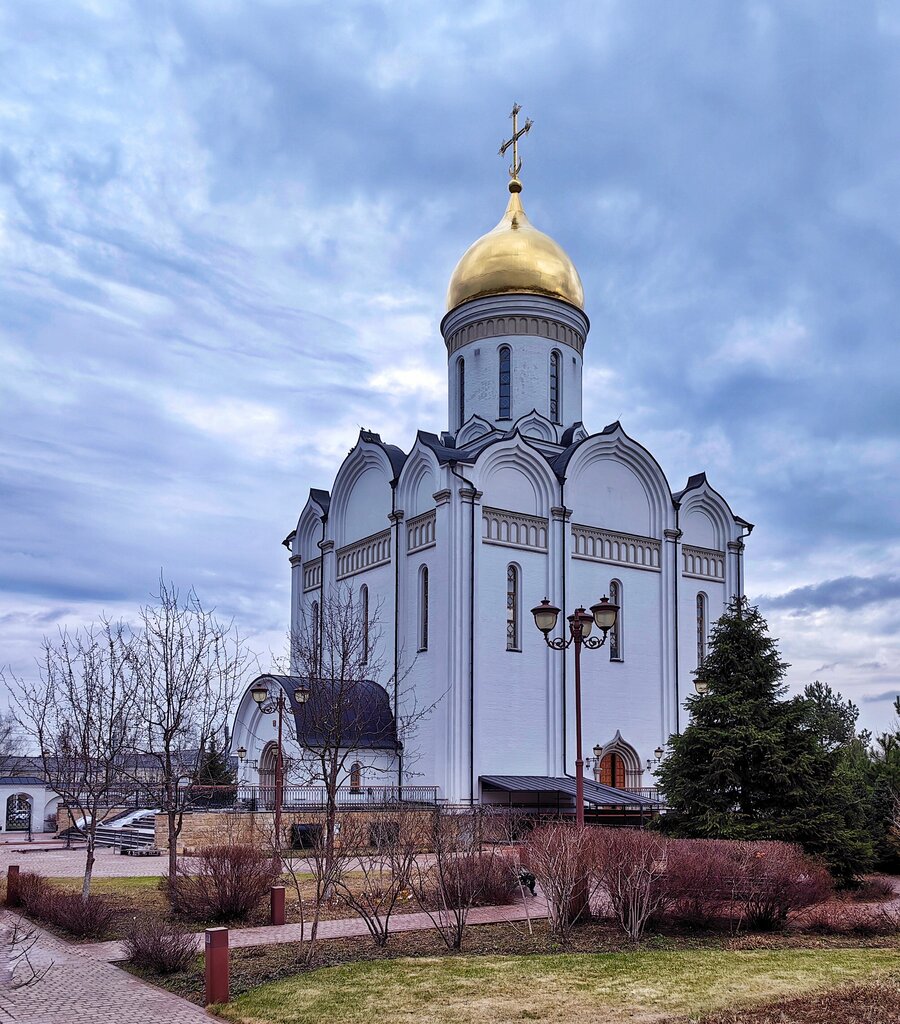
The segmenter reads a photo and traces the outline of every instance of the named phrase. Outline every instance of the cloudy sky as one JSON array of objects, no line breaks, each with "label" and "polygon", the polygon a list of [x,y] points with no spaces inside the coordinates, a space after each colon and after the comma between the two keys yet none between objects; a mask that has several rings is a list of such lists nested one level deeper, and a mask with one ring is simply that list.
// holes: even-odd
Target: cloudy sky
[{"label": "cloudy sky", "polygon": [[675,490],[700,469],[757,528],[747,545],[747,585],[780,639],[793,687],[820,677],[859,703],[865,725],[886,726],[900,682],[900,369],[900,11],[891,3],[770,2],[400,3],[197,0],[133,3],[93,0],[6,0],[0,13],[0,661],[27,672],[43,633],[106,613],[127,615],[150,596],[161,570],[237,621],[260,652],[281,648],[288,612],[288,565],[280,541],[294,525],[309,486],[327,486],[362,425],[407,448],[416,430],[444,428],[446,359],[438,328],[449,274],[466,245],[497,221],[504,205],[505,163],[496,154],[513,100],[536,122],[523,151],[526,207],[532,220],[566,246],[583,275],[592,330],[586,353],[585,422],[594,430],[615,419],[658,456]]}]

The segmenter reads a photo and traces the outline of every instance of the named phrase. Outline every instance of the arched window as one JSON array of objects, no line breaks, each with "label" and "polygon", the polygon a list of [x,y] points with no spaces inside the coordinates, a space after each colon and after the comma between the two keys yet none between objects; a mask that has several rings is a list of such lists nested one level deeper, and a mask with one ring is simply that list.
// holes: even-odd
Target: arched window
[{"label": "arched window", "polygon": [[499,407],[498,418],[503,419],[511,419],[511,351],[509,347],[504,345],[499,349]]},{"label": "arched window", "polygon": [[506,647],[508,651],[517,651],[521,650],[520,643],[519,590],[519,568],[514,564],[510,564],[507,569],[507,606]]},{"label": "arched window", "polygon": [[626,767],[623,759],[618,753],[608,753],[602,757],[600,764],[600,783],[609,786],[620,789],[624,788],[626,784]]},{"label": "arched window", "polygon": [[707,651],[708,620],[707,617],[707,597],[704,592],[697,593],[696,604],[697,655],[697,667],[699,668],[703,663],[705,659]]},{"label": "arched window", "polygon": [[465,421],[465,365],[464,360],[461,356],[457,363],[457,387],[458,391],[457,398],[458,426],[462,426]]},{"label": "arched window", "polygon": [[428,567],[424,565],[419,569],[418,646],[418,651],[426,651],[428,647],[429,613],[429,576]]},{"label": "arched window", "polygon": [[561,393],[561,359],[560,354],[557,350],[553,350],[550,355],[550,418],[553,423],[560,423],[561,411],[560,405]]},{"label": "arched window", "polygon": [[358,762],[354,762],[351,767],[350,772],[350,788],[351,792],[357,793],[361,791],[362,787],[362,765]]},{"label": "arched window", "polygon": [[610,580],[609,593],[610,602],[620,606],[615,625],[610,629],[608,639],[610,661],[623,661],[623,589],[620,580]]},{"label": "arched window", "polygon": [[361,622],[362,650],[362,656],[363,664],[367,664],[369,656],[369,594],[367,585],[361,585],[360,590]]}]

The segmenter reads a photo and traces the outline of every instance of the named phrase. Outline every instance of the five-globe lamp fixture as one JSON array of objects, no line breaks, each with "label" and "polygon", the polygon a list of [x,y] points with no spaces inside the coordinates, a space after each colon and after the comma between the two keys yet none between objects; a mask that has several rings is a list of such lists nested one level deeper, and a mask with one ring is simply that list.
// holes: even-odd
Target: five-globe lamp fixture
[{"label": "five-globe lamp fixture", "polygon": [[[576,768],[576,820],[578,827],[584,827],[584,762],[582,752],[581,681],[581,648],[586,647],[593,650],[605,645],[610,630],[615,626],[619,607],[605,596],[587,611],[580,606],[568,618],[570,638],[560,637],[551,638],[550,634],[555,630],[561,610],[550,603],[548,598],[543,599],[540,604],[531,610],[536,626],[542,634],[548,647],[554,650],[564,651],[574,643],[575,676]],[[596,625],[602,636],[591,636],[592,628]]]},{"label": "five-globe lamp fixture", "polygon": [[[280,847],[281,825],[284,781],[283,738],[283,717],[285,706],[285,692],[279,685],[277,697],[272,697],[266,684],[260,680],[250,687],[250,694],[262,714],[277,713],[277,736],[275,774],[274,817],[274,830],[276,845]],[[299,687],[294,691],[293,698],[295,703],[302,706],[308,698],[310,692],[304,687]]]}]

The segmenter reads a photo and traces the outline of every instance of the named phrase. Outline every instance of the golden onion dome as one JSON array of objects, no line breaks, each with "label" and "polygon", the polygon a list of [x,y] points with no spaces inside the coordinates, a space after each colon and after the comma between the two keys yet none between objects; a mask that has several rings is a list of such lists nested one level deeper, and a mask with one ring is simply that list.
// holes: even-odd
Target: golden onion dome
[{"label": "golden onion dome", "polygon": [[498,225],[473,243],[459,261],[451,277],[447,297],[447,309],[451,310],[465,302],[481,297],[510,293],[523,293],[543,295],[561,299],[583,310],[584,300],[583,286],[574,264],[562,248],[551,237],[536,229],[529,221],[520,201],[521,184],[515,178],[509,182],[510,198],[505,212]]}]

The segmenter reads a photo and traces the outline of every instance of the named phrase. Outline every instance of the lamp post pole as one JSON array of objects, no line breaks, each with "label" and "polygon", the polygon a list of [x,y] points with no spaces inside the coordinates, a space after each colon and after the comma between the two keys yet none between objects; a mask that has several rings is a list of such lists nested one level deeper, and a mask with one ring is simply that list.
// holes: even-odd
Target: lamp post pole
[{"label": "lamp post pole", "polygon": [[[262,714],[277,713],[277,738],[275,768],[274,825],[276,851],[280,850],[283,801],[284,766],[283,751],[283,721],[286,704],[284,688],[278,683],[278,696],[274,698],[270,695],[264,676],[252,684],[249,691]],[[296,704],[302,707],[310,695],[306,685],[294,688],[293,699]]]},{"label": "lamp post pole", "polygon": [[[604,597],[587,612],[583,607],[578,607],[573,614],[567,617],[570,635],[568,640],[562,637],[551,639],[549,634],[555,629],[560,611],[545,598],[540,605],[531,610],[537,627],[542,633],[546,644],[551,649],[564,652],[569,646],[574,645],[575,678],[576,766],[576,825],[582,829],[585,823],[584,808],[584,765],[582,745],[581,670],[581,648],[598,649],[604,646],[610,630],[615,626],[619,606],[609,602],[608,597]],[[595,623],[603,636],[589,636]]]}]

